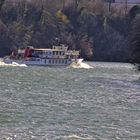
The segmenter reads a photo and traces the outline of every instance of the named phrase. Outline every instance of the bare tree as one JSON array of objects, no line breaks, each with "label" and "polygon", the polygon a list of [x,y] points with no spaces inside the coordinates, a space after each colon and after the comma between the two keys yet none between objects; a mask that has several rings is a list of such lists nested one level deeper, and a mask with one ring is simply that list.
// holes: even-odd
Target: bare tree
[{"label": "bare tree", "polygon": [[109,0],[109,11],[110,13],[111,9],[112,0]]},{"label": "bare tree", "polygon": [[125,15],[127,15],[128,4],[128,0],[125,0]]},{"label": "bare tree", "polygon": [[5,1],[6,0],[0,0],[0,12],[1,10],[1,9]]}]

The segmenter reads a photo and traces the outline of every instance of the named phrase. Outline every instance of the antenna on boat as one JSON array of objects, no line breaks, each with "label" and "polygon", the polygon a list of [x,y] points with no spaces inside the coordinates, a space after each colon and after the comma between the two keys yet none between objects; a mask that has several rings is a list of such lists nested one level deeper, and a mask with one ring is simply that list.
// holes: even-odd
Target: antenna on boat
[{"label": "antenna on boat", "polygon": [[60,45],[60,38],[56,37],[55,36],[54,43],[56,45]]}]

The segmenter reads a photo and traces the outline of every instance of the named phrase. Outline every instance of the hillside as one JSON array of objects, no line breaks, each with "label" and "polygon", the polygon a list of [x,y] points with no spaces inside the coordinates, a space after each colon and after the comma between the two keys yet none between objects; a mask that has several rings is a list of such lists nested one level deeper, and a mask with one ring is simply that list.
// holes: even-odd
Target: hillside
[{"label": "hillside", "polygon": [[[16,2],[10,2],[1,0],[0,9],[0,56],[8,55],[13,48],[24,47],[30,45],[36,47],[45,47],[47,48],[51,46],[56,43],[56,38],[58,38],[60,43],[64,43],[68,45],[72,49],[81,50],[81,54],[86,60],[105,61],[113,61],[128,62],[130,54],[129,49],[128,41],[129,35],[131,28],[131,23],[137,12],[135,9],[127,14],[128,15],[124,14],[124,9],[117,9],[112,7],[110,13],[108,10],[108,5],[107,5],[100,1],[91,0],[87,2],[87,0],[53,0],[39,1],[41,0],[27,1],[23,0]],[[131,17],[132,13],[134,15]]]}]

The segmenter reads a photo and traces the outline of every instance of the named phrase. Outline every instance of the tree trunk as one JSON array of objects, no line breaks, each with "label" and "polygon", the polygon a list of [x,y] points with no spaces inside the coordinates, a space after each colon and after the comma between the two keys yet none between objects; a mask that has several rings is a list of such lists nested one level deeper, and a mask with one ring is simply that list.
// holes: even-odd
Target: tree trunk
[{"label": "tree trunk", "polygon": [[0,0],[0,12],[1,10],[3,5],[5,1],[6,0]]}]

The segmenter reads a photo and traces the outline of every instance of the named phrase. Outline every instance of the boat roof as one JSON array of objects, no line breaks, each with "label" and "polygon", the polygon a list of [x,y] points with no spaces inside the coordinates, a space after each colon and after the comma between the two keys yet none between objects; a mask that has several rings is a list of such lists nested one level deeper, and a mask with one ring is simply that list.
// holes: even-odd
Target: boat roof
[{"label": "boat roof", "polygon": [[43,48],[35,48],[32,50],[40,51],[44,51],[51,50],[53,49]]},{"label": "boat roof", "polygon": [[57,49],[44,48],[35,48],[32,50],[37,51],[65,51],[63,49],[59,49],[55,48]]}]

